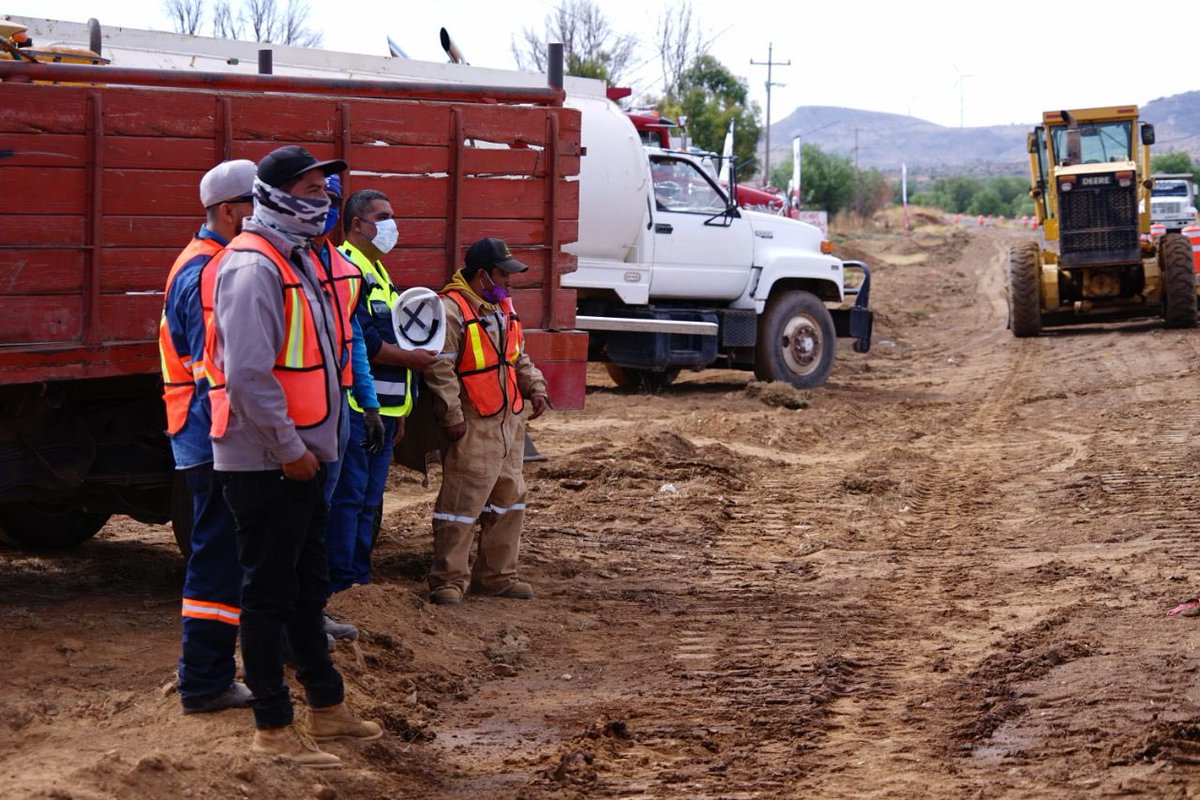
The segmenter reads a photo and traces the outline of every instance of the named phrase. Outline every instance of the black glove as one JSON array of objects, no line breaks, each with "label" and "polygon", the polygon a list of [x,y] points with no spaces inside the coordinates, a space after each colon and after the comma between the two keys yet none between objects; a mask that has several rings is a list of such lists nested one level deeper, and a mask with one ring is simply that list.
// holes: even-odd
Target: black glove
[{"label": "black glove", "polygon": [[378,409],[364,409],[365,439],[362,444],[369,455],[376,455],[383,451],[385,444],[385,429]]}]

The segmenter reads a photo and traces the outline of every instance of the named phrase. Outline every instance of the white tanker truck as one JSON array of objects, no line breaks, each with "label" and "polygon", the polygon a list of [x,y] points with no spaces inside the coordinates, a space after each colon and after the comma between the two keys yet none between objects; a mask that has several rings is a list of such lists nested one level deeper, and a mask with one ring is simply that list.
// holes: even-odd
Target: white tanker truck
[{"label": "white tanker truck", "polygon": [[563,275],[562,286],[577,289],[577,326],[589,332],[589,360],[606,362],[613,379],[623,387],[651,389],[668,385],[682,369],[717,367],[753,370],[759,379],[785,381],[803,389],[823,386],[834,362],[836,337],[854,338],[853,350],[866,353],[870,345],[873,313],[868,308],[870,273],[866,263],[837,259],[817,228],[792,219],[738,208],[697,155],[644,146],[630,119],[603,95],[602,83],[594,97],[574,83],[566,104],[581,109],[584,153],[580,173],[579,237],[564,248],[578,257],[578,271]]}]

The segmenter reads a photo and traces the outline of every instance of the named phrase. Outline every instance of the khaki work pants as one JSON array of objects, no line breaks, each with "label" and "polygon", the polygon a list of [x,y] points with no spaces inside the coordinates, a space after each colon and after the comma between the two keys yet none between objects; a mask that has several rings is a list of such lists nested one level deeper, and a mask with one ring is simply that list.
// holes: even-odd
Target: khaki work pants
[{"label": "khaki work pants", "polygon": [[[464,593],[499,594],[516,581],[518,553],[526,499],[526,488],[522,473],[524,448],[524,420],[508,412],[482,419],[466,408],[466,434],[449,446],[444,458],[442,483],[433,514],[434,555],[429,580],[431,591],[446,585],[458,586]],[[478,553],[472,568],[469,563],[476,523],[480,525]]]}]

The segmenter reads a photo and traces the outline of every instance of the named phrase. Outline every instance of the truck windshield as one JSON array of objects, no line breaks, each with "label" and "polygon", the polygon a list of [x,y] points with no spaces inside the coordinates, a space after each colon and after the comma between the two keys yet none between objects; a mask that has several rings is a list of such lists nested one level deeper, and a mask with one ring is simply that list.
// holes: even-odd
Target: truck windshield
[{"label": "truck windshield", "polygon": [[1156,182],[1152,190],[1152,197],[1177,197],[1184,198],[1188,197],[1187,185],[1183,182]]},{"label": "truck windshield", "polygon": [[[1086,123],[1079,125],[1081,143],[1081,164],[1116,162],[1132,160],[1132,120],[1119,120],[1106,122]],[[1060,164],[1066,159],[1067,153],[1066,138],[1067,126],[1053,126],[1051,130],[1055,158]]]}]

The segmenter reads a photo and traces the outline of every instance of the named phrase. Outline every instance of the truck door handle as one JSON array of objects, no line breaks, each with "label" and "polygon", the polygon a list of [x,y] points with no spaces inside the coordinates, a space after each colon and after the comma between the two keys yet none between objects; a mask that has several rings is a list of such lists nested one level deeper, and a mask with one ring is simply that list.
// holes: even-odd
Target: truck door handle
[{"label": "truck door handle", "polygon": [[668,223],[655,223],[655,232],[661,234],[669,234],[673,233],[673,226]]}]

